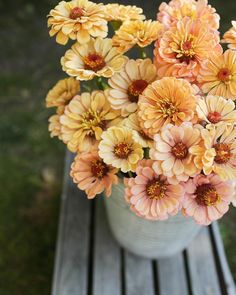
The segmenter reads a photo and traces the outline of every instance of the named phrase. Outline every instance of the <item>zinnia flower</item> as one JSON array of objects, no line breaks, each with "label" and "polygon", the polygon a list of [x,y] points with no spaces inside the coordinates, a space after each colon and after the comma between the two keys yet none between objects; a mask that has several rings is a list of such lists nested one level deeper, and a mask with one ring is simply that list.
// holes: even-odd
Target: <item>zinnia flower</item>
[{"label": "zinnia flower", "polygon": [[236,129],[233,125],[219,124],[221,125],[212,126],[208,129],[204,129],[201,131],[203,142],[196,146],[191,149],[191,153],[195,155],[194,160],[195,163],[198,168],[203,170],[206,175],[208,175],[214,172],[216,174],[220,176],[222,180],[232,180],[236,178]]},{"label": "zinnia flower", "polygon": [[94,91],[91,93],[82,93],[81,96],[75,96],[68,105],[65,110],[64,115],[61,116],[60,121],[62,125],[61,131],[63,140],[67,145],[69,150],[73,152],[86,152],[90,151],[93,146],[97,146],[99,141],[101,137],[102,132],[112,125],[116,125],[120,121],[119,116],[119,112],[111,109],[110,105],[107,100],[106,94],[101,91]]},{"label": "zinnia flower", "polygon": [[184,185],[185,189],[185,196],[183,200],[183,210],[184,214],[188,216],[193,217],[195,221],[199,224],[204,225],[208,225],[212,222],[219,219],[228,211],[230,202],[231,202],[233,195],[233,188],[231,182],[223,182],[217,175],[211,174],[207,176],[201,174],[190,180]]},{"label": "zinnia flower", "polygon": [[217,14],[215,9],[210,5],[208,5],[208,0],[197,0],[199,1],[191,0],[171,0],[168,4],[164,2],[160,5],[159,9],[159,13],[157,15],[157,19],[167,27],[167,28],[173,25],[178,21],[184,19],[182,18],[188,17],[193,20],[197,20],[197,19],[201,20],[204,24],[212,29],[216,30],[219,28],[219,24],[220,16]]},{"label": "zinnia flower", "polygon": [[177,214],[181,207],[181,203],[183,195],[183,188],[180,184],[174,185],[170,184],[166,178],[162,175],[157,175],[152,168],[153,160],[142,160],[139,164],[136,171],[137,176],[126,181],[127,188],[125,192],[126,194],[125,198],[131,206],[131,210],[140,216],[150,220],[164,220],[169,217]]},{"label": "zinnia flower", "polygon": [[181,79],[177,79],[173,77],[168,77],[160,79],[154,82],[148,86],[140,97],[138,102],[139,110],[138,114],[141,126],[146,134],[147,134],[151,137],[154,137],[164,125],[171,123],[178,125],[185,121],[190,121],[194,118],[194,114],[196,106],[196,95],[198,90],[191,86],[191,85],[188,81]]},{"label": "zinnia flower", "polygon": [[108,78],[121,69],[126,59],[126,58],[119,53],[117,49],[112,46],[112,39],[102,39],[98,38],[96,39],[92,39],[89,43],[82,45],[78,43],[74,44],[71,49],[66,52],[64,57],[62,57],[61,62],[63,69],[67,74],[71,76],[75,76],[77,80],[92,80],[95,76]]},{"label": "zinnia flower", "polygon": [[62,140],[61,131],[60,115],[58,114],[54,114],[56,115],[52,115],[49,119],[49,125],[48,129],[50,133],[50,136],[53,137],[57,137],[61,140]]},{"label": "zinnia flower", "polygon": [[49,32],[50,36],[56,35],[56,41],[60,44],[65,45],[68,41],[69,38],[73,40],[77,40],[81,44],[87,43],[90,39],[90,37],[97,37],[106,38],[108,30],[107,22],[104,17],[104,6],[101,4],[96,4],[87,0],[73,0],[68,2],[62,1],[53,9],[50,12],[48,22],[48,26],[51,27]]},{"label": "zinnia flower", "polygon": [[133,137],[134,141],[138,142],[143,148],[151,148],[153,144],[153,139],[150,138],[142,129],[139,122],[137,113],[133,113],[135,114],[132,114],[123,121],[123,125],[133,131]]},{"label": "zinnia flower", "polygon": [[219,35],[209,30],[209,27],[199,20],[193,21],[187,17],[182,20],[177,22],[175,26],[173,26],[163,34],[163,35],[156,43],[154,53],[155,56],[154,61],[157,67],[159,77],[173,76],[187,79],[192,82],[196,80],[199,70],[202,65],[203,61],[207,60],[210,55],[215,52],[221,52],[222,48],[219,44]]},{"label": "zinnia flower", "polygon": [[193,161],[194,157],[191,151],[191,147],[196,146],[201,140],[201,133],[199,129],[188,122],[184,122],[178,127],[170,124],[166,126],[161,129],[160,133],[154,136],[154,146],[151,150],[150,155],[153,160],[155,160],[153,167],[157,174],[163,174],[168,178],[169,182],[173,183],[177,183],[181,181],[186,181],[190,178],[200,173],[200,169],[197,168]]},{"label": "zinnia flower", "polygon": [[122,172],[134,171],[137,165],[138,161],[143,158],[143,151],[142,146],[138,143],[134,141],[132,132],[130,129],[121,127],[110,127],[107,131],[103,132],[101,141],[99,145],[99,155],[108,165],[112,165],[113,167],[120,168]]},{"label": "zinnia flower", "polygon": [[121,115],[125,117],[137,110],[137,103],[140,95],[150,83],[156,80],[156,70],[155,66],[150,59],[146,59],[142,60],[130,60],[126,63],[124,67],[120,72],[115,74],[108,82],[111,88],[109,92],[108,100],[111,104],[112,108],[121,110]]},{"label": "zinnia flower", "polygon": [[120,52],[126,52],[136,45],[137,45],[142,48],[147,46],[158,39],[163,28],[163,27],[164,26],[157,21],[146,20],[148,21],[135,20],[137,21],[128,21],[124,22],[120,28],[116,32],[114,37],[113,38],[113,46],[117,47]]},{"label": "zinnia flower", "polygon": [[102,159],[98,155],[97,151],[92,151],[89,153],[84,153],[77,155],[73,163],[72,162],[71,170],[70,174],[74,181],[78,186],[78,188],[85,191],[87,195],[88,199],[93,199],[96,195],[102,193],[104,190],[107,197],[111,196],[112,184],[118,184],[118,178],[116,174],[118,170],[104,163]]},{"label": "zinnia flower", "polygon": [[51,107],[57,107],[57,113],[61,114],[64,112],[64,108],[75,95],[79,93],[80,89],[80,83],[73,78],[70,78],[72,77],[61,80],[59,80],[55,86],[48,92],[46,99],[46,105],[48,108]]},{"label": "zinnia flower", "polygon": [[236,97],[236,52],[229,49],[224,54],[220,55],[212,53],[209,58],[203,66],[199,74],[198,81],[201,85],[203,92],[213,95],[223,96],[225,98],[230,98],[234,100]]},{"label": "zinnia flower", "polygon": [[145,16],[143,14],[143,9],[135,6],[125,5],[120,5],[116,3],[111,3],[113,4],[109,4],[105,5],[105,12],[104,10],[106,20],[109,21],[119,21],[123,22],[129,20],[141,20],[145,19]]},{"label": "zinnia flower", "polygon": [[198,99],[197,101],[197,105],[196,109],[199,120],[209,124],[218,124],[223,122],[227,124],[235,124],[236,122],[236,114],[235,105],[233,101],[224,99],[223,97],[208,95],[207,97],[203,97]]},{"label": "zinnia flower", "polygon": [[228,43],[228,47],[231,49],[232,49],[236,50],[236,21],[232,21],[232,28],[224,34],[222,42],[224,43]]}]

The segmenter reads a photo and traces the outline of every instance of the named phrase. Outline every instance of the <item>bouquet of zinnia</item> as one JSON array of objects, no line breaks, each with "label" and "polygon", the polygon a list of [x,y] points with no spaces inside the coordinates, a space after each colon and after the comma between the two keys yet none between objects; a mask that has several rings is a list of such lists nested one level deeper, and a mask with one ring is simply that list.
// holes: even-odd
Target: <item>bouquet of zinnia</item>
[{"label": "bouquet of zinnia", "polygon": [[[73,43],[61,59],[62,69],[69,77],[59,81],[49,92],[46,98],[46,107],[56,107],[56,112],[49,120],[49,130],[52,137],[56,136],[65,143],[70,151],[76,154],[70,174],[79,189],[84,190],[90,200],[102,192],[109,198],[113,186],[124,180],[125,188],[125,199],[134,213],[149,220],[165,220],[181,211],[183,215],[192,217],[198,224],[207,225],[220,218],[228,211],[230,203],[234,201],[234,186],[233,181],[236,177],[236,112],[235,108],[236,90],[236,22],[232,22],[233,27],[225,34],[222,41],[218,30],[220,18],[213,7],[208,4],[206,0],[175,0],[160,5],[156,21],[146,19],[141,8],[114,4],[98,4],[85,0],[73,0],[69,2],[62,1],[49,13],[48,22],[50,36],[56,36],[57,43],[65,45],[72,39]],[[136,59],[130,59],[126,54],[132,51],[141,55]],[[153,56],[148,57],[152,44],[154,44]],[[228,43],[229,50],[223,50],[222,43]]]}]

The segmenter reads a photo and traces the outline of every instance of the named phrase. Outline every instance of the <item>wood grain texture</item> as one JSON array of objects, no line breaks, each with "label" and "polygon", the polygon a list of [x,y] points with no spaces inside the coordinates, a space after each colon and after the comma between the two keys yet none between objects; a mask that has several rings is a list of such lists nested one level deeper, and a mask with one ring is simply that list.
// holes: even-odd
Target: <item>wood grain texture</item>
[{"label": "wood grain texture", "polygon": [[185,270],[184,259],[182,253],[180,253],[170,258],[162,259],[158,260],[158,277],[160,294],[163,295],[168,295],[172,294],[179,295],[188,295],[188,290],[186,274]]},{"label": "wood grain texture", "polygon": [[197,237],[190,245],[187,250],[187,254],[190,274],[191,283],[192,291],[193,295],[221,295],[220,287],[217,274],[216,267],[214,259],[213,251],[210,239],[209,233],[207,228],[203,228],[199,235]]},{"label": "wood grain texture", "polygon": [[93,291],[93,295],[121,295],[121,253],[120,249],[118,245],[111,234],[108,224],[103,200],[103,196],[99,196],[97,200],[96,208],[95,227],[95,235],[94,258]]},{"label": "wood grain texture", "polygon": [[142,295],[146,294],[150,295],[154,295],[154,286],[152,266],[152,262],[151,260],[138,257],[137,256],[125,251],[124,261],[125,275],[125,282],[126,290],[125,294],[128,295]]},{"label": "wood grain texture", "polygon": [[66,160],[65,173],[64,188],[62,196],[62,200],[60,218],[60,222],[57,248],[52,295],[86,295],[88,286],[87,285],[88,280],[87,276],[88,272],[87,268],[88,264],[89,236],[90,208],[90,203],[82,192],[77,189],[69,176],[69,170],[73,155],[67,151]]}]

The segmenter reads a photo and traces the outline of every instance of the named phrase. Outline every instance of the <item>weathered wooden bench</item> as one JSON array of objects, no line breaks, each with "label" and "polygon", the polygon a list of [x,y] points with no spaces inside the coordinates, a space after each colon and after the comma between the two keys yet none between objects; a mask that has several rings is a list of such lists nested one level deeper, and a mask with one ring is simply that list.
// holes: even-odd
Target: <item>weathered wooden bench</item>
[{"label": "weathered wooden bench", "polygon": [[102,198],[98,198],[89,202],[82,191],[81,193],[72,182],[69,176],[70,165],[73,157],[68,151],[66,159],[64,187],[62,199],[59,232],[57,246],[52,295],[236,295],[235,286],[226,259],[223,246],[218,227],[216,223],[208,228],[204,228],[198,236],[184,252],[168,259],[150,260],[137,257],[120,248],[110,233]]}]

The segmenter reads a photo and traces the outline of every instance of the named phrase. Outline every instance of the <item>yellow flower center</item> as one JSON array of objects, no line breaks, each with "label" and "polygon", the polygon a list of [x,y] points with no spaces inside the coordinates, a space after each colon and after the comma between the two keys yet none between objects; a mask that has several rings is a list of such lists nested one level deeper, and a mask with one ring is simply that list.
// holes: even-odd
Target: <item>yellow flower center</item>
[{"label": "yellow flower center", "polygon": [[107,129],[106,128],[107,121],[105,121],[100,118],[98,113],[90,109],[90,110],[83,114],[83,118],[81,123],[81,127],[85,130],[87,130],[90,135],[91,136],[93,137],[95,133],[94,127],[99,127],[103,130]]},{"label": "yellow flower center", "polygon": [[84,68],[87,70],[91,70],[95,72],[99,71],[100,70],[105,67],[106,64],[104,58],[101,54],[95,53],[90,53],[88,56],[84,57]]},{"label": "yellow flower center", "polygon": [[132,148],[131,144],[123,142],[121,143],[119,143],[115,145],[114,149],[114,153],[118,158],[123,159],[127,159],[131,152],[132,152]]},{"label": "yellow flower center", "polygon": [[221,121],[221,114],[218,112],[209,112],[208,117],[207,115],[207,119],[212,123],[215,124]]},{"label": "yellow flower center", "polygon": [[220,202],[221,201],[221,197],[220,196],[217,192],[213,185],[209,184],[203,184],[199,186],[198,186],[195,192],[196,197],[196,201],[199,205],[206,206],[213,206]]},{"label": "yellow flower center", "polygon": [[166,117],[168,117],[172,118],[178,111],[177,107],[175,105],[168,101],[161,101],[163,102],[159,103],[159,107],[160,111],[163,115],[164,119]]},{"label": "yellow flower center", "polygon": [[148,82],[144,80],[134,80],[130,86],[129,85],[128,92],[129,100],[132,102],[138,102],[139,95],[143,92],[148,85]]},{"label": "yellow flower center", "polygon": [[107,165],[101,160],[96,160],[91,163],[91,171],[93,176],[97,178],[102,179],[106,174],[107,176],[107,174],[109,170]]},{"label": "yellow flower center", "polygon": [[158,179],[154,179],[154,180],[149,181],[146,187],[146,192],[148,196],[150,199],[154,199],[158,200],[164,197],[167,188],[164,182]]},{"label": "yellow flower center", "polygon": [[231,71],[227,68],[222,68],[218,73],[218,75],[217,75],[220,81],[225,82],[229,82],[231,80],[232,74],[231,76]]},{"label": "yellow flower center", "polygon": [[71,11],[69,17],[74,20],[83,16],[84,14],[84,12],[82,8],[78,7],[74,7]]},{"label": "yellow flower center", "polygon": [[176,158],[182,160],[186,158],[188,154],[188,149],[184,143],[180,142],[178,143],[173,147],[172,148],[171,153],[172,151],[172,153],[175,157]]},{"label": "yellow flower center", "polygon": [[188,64],[189,64],[191,60],[193,60],[195,55],[194,44],[194,37],[190,35],[187,39],[188,40],[181,41],[178,45],[172,46],[173,51],[176,52],[176,58],[180,60],[181,63],[184,62]]},{"label": "yellow flower center", "polygon": [[230,160],[231,156],[231,150],[229,145],[224,143],[218,143],[214,145],[214,146],[216,153],[216,157],[215,155],[214,161],[219,164],[224,164],[228,162]]}]

